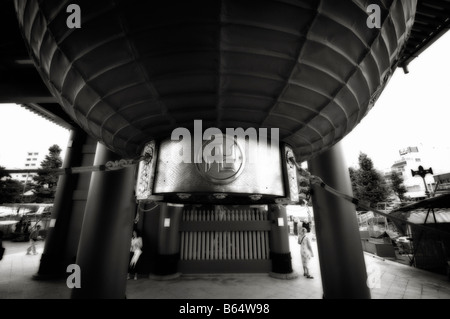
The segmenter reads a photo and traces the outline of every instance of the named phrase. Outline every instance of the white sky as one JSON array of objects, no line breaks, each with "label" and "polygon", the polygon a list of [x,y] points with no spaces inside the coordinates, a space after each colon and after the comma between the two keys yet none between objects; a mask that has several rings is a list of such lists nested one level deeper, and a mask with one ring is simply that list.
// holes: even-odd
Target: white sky
[{"label": "white sky", "polygon": [[[347,164],[356,167],[359,151],[364,152],[372,159],[376,168],[382,170],[391,166],[399,157],[399,150],[411,146],[418,146],[420,151],[431,150],[435,152],[428,152],[435,173],[450,172],[450,58],[450,32],[448,32],[409,65],[410,74],[404,74],[402,69],[398,68],[373,108],[354,130],[342,140]],[[69,131],[15,104],[0,104],[0,165],[10,168],[22,166],[27,151],[36,151],[47,154],[50,146],[56,143],[65,151],[69,135]],[[424,162],[425,169],[428,163]]]},{"label": "white sky", "polygon": [[0,165],[9,168],[22,168],[28,151],[39,152],[40,157],[45,157],[48,153],[49,147],[56,143],[63,151],[61,155],[63,160],[69,136],[69,131],[39,116],[16,104],[0,104]]},{"label": "white sky", "polygon": [[434,174],[438,170],[445,170],[450,171],[450,48],[450,33],[449,31],[409,64],[409,73],[405,75],[402,69],[397,69],[393,76],[373,108],[352,132],[342,140],[348,166],[356,166],[360,150],[373,159],[375,167],[382,170],[391,166],[395,160],[400,159],[399,150],[411,146],[418,146],[420,151],[424,151],[428,157],[424,160],[430,160],[429,165],[435,165]]}]

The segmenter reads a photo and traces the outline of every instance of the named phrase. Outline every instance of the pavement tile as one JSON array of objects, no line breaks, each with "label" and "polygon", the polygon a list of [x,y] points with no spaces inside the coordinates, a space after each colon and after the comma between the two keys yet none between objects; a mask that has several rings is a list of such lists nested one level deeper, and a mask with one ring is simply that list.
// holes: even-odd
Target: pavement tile
[{"label": "pavement tile", "polygon": [[[323,294],[320,273],[320,267],[317,255],[313,261],[314,280],[307,280],[302,275],[301,260],[295,238],[290,236],[293,268],[300,276],[292,280],[276,279],[265,274],[226,274],[188,275],[167,281],[156,280],[149,278],[143,278],[136,281],[132,280],[127,281],[126,295],[128,299],[322,299]],[[441,276],[406,265],[374,257],[364,252],[366,266],[372,265],[377,267],[380,271],[380,288],[374,288],[370,289],[372,299],[450,299],[450,283],[445,276]],[[38,269],[41,255],[31,256],[26,256],[23,249],[18,253],[6,255],[0,263],[0,299],[69,299],[72,291],[65,285],[65,281],[35,281],[30,278]]]}]

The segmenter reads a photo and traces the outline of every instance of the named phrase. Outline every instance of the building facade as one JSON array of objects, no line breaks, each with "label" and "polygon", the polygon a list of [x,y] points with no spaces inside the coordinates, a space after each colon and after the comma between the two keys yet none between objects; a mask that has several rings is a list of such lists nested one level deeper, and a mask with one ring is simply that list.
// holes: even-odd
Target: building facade
[{"label": "building facade", "polygon": [[433,190],[436,183],[432,174],[427,174],[424,179],[418,175],[413,176],[413,171],[418,171],[420,165],[425,169],[429,169],[431,164],[423,160],[423,156],[418,147],[414,146],[415,147],[409,147],[399,150],[400,158],[391,166],[390,171],[387,175],[391,172],[394,171],[398,172],[404,180],[404,184],[407,190],[405,197],[417,200],[425,199],[427,196],[426,191],[432,193]]},{"label": "building facade", "polygon": [[[40,164],[43,159],[42,157],[42,153],[39,152],[34,150],[35,151],[27,151],[23,162],[20,168],[25,170],[28,169],[32,170],[40,168]],[[11,174],[11,177],[23,183],[27,182],[32,181],[33,176],[37,174],[35,173],[29,173],[21,172],[23,173],[19,173]]]},{"label": "building facade", "polygon": [[433,176],[436,183],[436,186],[434,191],[435,195],[448,194],[450,193],[450,173],[443,173],[445,174],[441,174],[435,175]]}]

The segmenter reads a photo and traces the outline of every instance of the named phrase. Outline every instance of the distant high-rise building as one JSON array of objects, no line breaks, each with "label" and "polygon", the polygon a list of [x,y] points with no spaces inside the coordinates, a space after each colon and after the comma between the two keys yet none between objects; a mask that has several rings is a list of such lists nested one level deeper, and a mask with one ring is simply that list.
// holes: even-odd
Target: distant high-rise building
[{"label": "distant high-rise building", "polygon": [[[39,152],[35,151],[28,151],[26,154],[23,164],[20,168],[23,169],[38,169],[40,166],[40,162],[42,161],[42,157]],[[35,173],[30,173],[23,172],[21,173],[10,174],[12,178],[18,180],[23,183],[26,181],[28,182],[28,181],[32,180],[32,177],[37,174]]]},{"label": "distant high-rise building", "polygon": [[[398,151],[401,157],[401,158],[392,165],[390,171],[396,171],[402,176],[407,192],[404,197],[409,197],[418,200],[423,199],[427,197],[424,181],[421,176],[413,176],[412,171],[417,171],[420,165],[425,169],[429,169],[430,167],[429,163],[423,162],[423,157],[418,147],[408,147]],[[427,189],[430,193],[432,192],[436,183],[432,174],[427,174],[425,177],[425,181]],[[384,176],[388,177],[389,173]]]}]

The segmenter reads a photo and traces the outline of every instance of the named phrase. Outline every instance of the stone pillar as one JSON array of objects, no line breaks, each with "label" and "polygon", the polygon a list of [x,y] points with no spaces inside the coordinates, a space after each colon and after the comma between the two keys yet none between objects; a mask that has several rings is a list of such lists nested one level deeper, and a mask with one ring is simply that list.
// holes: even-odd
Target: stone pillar
[{"label": "stone pillar", "polygon": [[158,253],[156,262],[155,273],[158,276],[172,276],[178,274],[178,265],[180,249],[180,237],[179,228],[184,205],[180,204],[160,203],[161,208],[160,213],[159,224],[158,247]]},{"label": "stone pillar", "polygon": [[[370,291],[366,283],[367,279],[367,274],[355,209],[353,204],[328,192],[319,186],[312,186],[312,200],[313,204],[315,225],[322,280],[324,299],[350,298],[359,299],[370,299]],[[312,174],[322,178],[323,182],[341,192],[352,196],[352,191],[348,168],[345,162],[341,145],[338,143],[330,149],[307,162],[309,170]]]},{"label": "stone pillar", "polygon": [[270,275],[277,278],[282,278],[286,279],[296,277],[293,273],[291,255],[289,241],[289,229],[286,210],[286,207],[282,205],[269,205],[269,217],[272,222],[272,225],[270,235],[270,254],[272,262],[272,271]]},{"label": "stone pillar", "polygon": [[[135,209],[134,187],[135,183],[135,167],[130,167],[114,171],[107,171],[93,172],[88,195],[78,249],[76,264],[80,267],[81,275],[81,288],[73,288],[72,299],[102,298],[107,299],[121,299],[126,297],[126,288],[129,259],[129,254]],[[117,155],[99,143],[97,147],[94,165],[104,164],[108,161],[121,159]]]},{"label": "stone pillar", "polygon": [[[50,225],[46,236],[44,250],[42,254],[38,271],[32,278],[39,280],[60,278],[66,276],[65,248],[72,209],[72,197],[78,178],[78,174],[67,174],[59,177],[55,196]],[[78,129],[71,130],[69,139],[62,168],[67,168],[81,166],[83,154],[82,153],[82,148],[86,140],[86,133]]]}]

